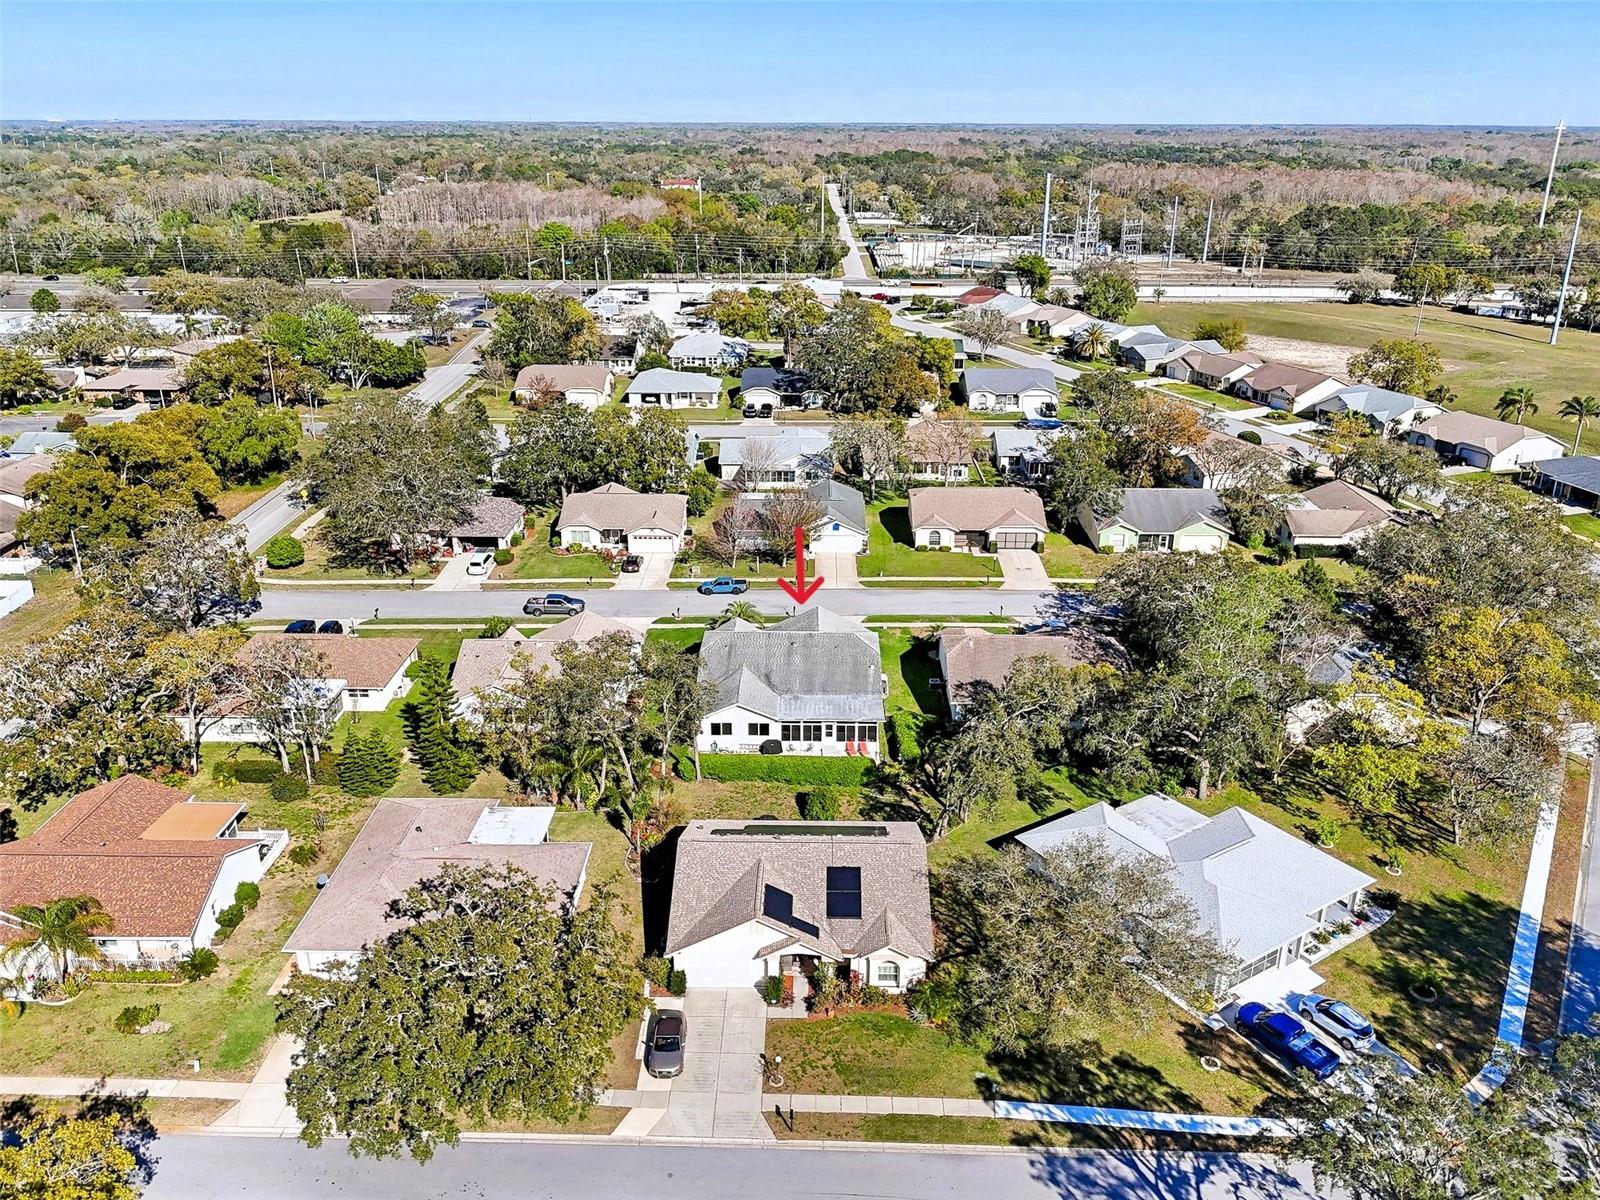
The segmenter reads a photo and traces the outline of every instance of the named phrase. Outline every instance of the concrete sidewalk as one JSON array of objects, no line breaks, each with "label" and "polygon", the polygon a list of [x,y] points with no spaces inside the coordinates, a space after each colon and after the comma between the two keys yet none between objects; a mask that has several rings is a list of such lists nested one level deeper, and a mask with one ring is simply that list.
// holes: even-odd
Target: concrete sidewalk
[{"label": "concrete sidewalk", "polygon": [[62,1098],[81,1097],[92,1093],[148,1096],[152,1098],[208,1099],[242,1100],[251,1087],[250,1083],[197,1078],[163,1079],[158,1078],[34,1076],[0,1076],[0,1095],[28,1095]]}]

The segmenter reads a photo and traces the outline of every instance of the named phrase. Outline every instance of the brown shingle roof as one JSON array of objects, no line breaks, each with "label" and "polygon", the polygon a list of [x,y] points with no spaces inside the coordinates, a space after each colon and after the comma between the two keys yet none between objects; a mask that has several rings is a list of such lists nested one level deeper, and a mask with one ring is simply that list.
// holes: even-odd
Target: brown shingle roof
[{"label": "brown shingle roof", "polygon": [[1445,412],[1413,426],[1413,432],[1437,441],[1468,445],[1482,449],[1491,454],[1496,454],[1515,445],[1529,437],[1544,436],[1538,431],[1523,426],[1463,411]]},{"label": "brown shingle roof", "polygon": [[1023,658],[1042,655],[1052,658],[1067,667],[1104,664],[1125,668],[1128,660],[1121,647],[1113,639],[1078,626],[1060,633],[1003,635],[972,627],[946,627],[939,636],[948,672],[945,682],[947,693],[960,704],[963,691],[983,682],[998,688],[1012,667]]},{"label": "brown shingle roof", "polygon": [[590,491],[570,494],[564,500],[555,527],[559,531],[570,526],[581,526],[599,529],[621,529],[625,534],[648,528],[663,528],[680,535],[687,527],[687,497],[680,494],[642,494],[617,483],[609,483]]},{"label": "brown shingle roof", "polygon": [[124,368],[102,378],[87,380],[82,387],[83,391],[91,393],[112,393],[133,390],[151,390],[176,391],[181,389],[182,384],[179,371],[169,368]]},{"label": "brown shingle roof", "polygon": [[1290,397],[1295,397],[1333,379],[1328,375],[1298,367],[1277,363],[1265,363],[1248,374],[1245,379],[1253,389],[1262,392],[1282,391]]},{"label": "brown shingle roof", "polygon": [[522,505],[508,497],[484,496],[477,501],[468,517],[448,531],[449,536],[457,538],[471,538],[504,537],[522,531],[525,524],[526,512]]},{"label": "brown shingle roof", "polygon": [[[797,936],[838,957],[858,957],[889,947],[925,959],[934,955],[926,844],[916,824],[908,822],[804,822],[797,825],[700,819],[689,823],[677,843],[667,944],[669,954],[755,919],[771,925],[774,942]],[[858,920],[827,917],[827,867],[860,868],[861,916]],[[790,895],[794,917],[817,927],[815,936],[763,914],[768,888]],[[849,835],[848,830],[882,829],[881,836]]]},{"label": "brown shingle roof", "polygon": [[384,689],[417,653],[420,639],[399,637],[354,637],[337,634],[293,634],[273,632],[256,634],[240,651],[241,660],[247,661],[253,647],[275,642],[296,641],[307,645],[322,655],[329,665],[329,678],[344,679],[347,688],[368,689]]},{"label": "brown shingle roof", "polygon": [[387,915],[389,903],[423,880],[436,876],[447,863],[481,866],[516,865],[536,877],[564,897],[577,891],[585,874],[591,846],[581,842],[551,842],[508,845],[468,841],[487,806],[483,799],[390,798],[380,801],[329,880],[284,946],[285,951],[359,951],[403,926]]},{"label": "brown shingle roof", "polygon": [[25,493],[26,483],[36,476],[49,471],[55,465],[51,455],[37,454],[11,460],[0,462],[0,494],[22,497]]},{"label": "brown shingle roof", "polygon": [[615,620],[585,611],[528,637],[513,626],[498,638],[464,640],[451,675],[452,688],[463,699],[474,692],[512,680],[524,664],[534,670],[548,670],[552,675],[560,673],[560,664],[554,648],[563,643],[585,643],[610,634],[621,634],[637,640],[639,635],[633,628]]},{"label": "brown shingle roof", "polygon": [[1019,487],[940,487],[912,489],[909,494],[910,523],[913,529],[934,527],[961,530],[989,530],[1000,527],[1032,527],[1043,533],[1046,529],[1044,507],[1038,494]]},{"label": "brown shingle roof", "polygon": [[[186,937],[193,934],[224,858],[241,851],[256,852],[259,842],[248,838],[221,839],[214,836],[238,811],[238,805],[190,805],[185,793],[137,776],[125,776],[76,795],[30,837],[0,847],[0,910],[9,911],[20,905],[42,905],[63,896],[88,895],[97,899],[114,920],[110,933],[122,937]],[[187,809],[205,810],[197,819]]]},{"label": "brown shingle roof", "polygon": [[606,392],[611,374],[610,369],[601,364],[534,364],[521,369],[516,376],[514,387],[519,390],[533,390],[537,379],[546,379],[557,389],[563,392],[575,388],[591,388],[602,392]]}]

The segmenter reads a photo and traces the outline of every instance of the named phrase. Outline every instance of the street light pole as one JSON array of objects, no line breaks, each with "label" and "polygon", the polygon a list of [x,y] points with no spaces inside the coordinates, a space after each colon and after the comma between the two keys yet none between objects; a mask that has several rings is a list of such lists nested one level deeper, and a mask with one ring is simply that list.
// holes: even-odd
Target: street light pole
[{"label": "street light pole", "polygon": [[1553,184],[1553,177],[1557,162],[1564,125],[1564,121],[1558,123],[1553,151],[1543,196],[1538,224],[1538,228],[1542,229],[1545,225],[1547,212]]},{"label": "street light pole", "polygon": [[1576,214],[1567,258],[1562,280],[1554,322],[1549,342],[1553,347],[1557,342],[1563,316],[1565,301],[1570,280],[1581,223],[1582,211],[1581,206]]}]

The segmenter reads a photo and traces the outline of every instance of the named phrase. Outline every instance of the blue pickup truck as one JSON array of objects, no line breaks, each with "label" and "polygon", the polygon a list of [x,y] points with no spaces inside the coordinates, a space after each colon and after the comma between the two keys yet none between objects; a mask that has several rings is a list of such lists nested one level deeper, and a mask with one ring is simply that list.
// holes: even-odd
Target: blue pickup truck
[{"label": "blue pickup truck", "polygon": [[748,581],[725,576],[701,582],[696,589],[701,595],[738,595],[747,592],[749,587]]},{"label": "blue pickup truck", "polygon": [[1249,1002],[1239,1008],[1236,1020],[1238,1030],[1291,1067],[1306,1070],[1317,1080],[1325,1080],[1340,1068],[1340,1058],[1312,1034],[1299,1020],[1287,1013],[1270,1009],[1258,1002]]}]

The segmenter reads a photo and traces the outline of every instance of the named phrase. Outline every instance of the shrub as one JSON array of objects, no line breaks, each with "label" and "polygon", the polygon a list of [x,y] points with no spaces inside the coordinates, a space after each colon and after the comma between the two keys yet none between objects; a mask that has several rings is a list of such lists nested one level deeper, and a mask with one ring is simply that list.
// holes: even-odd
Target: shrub
[{"label": "shrub", "polygon": [[263,545],[262,552],[269,567],[275,569],[286,569],[301,565],[305,562],[304,544],[297,538],[282,533],[270,539]]},{"label": "shrub", "polygon": [[121,1010],[114,1022],[114,1027],[119,1033],[132,1034],[144,1026],[156,1020],[159,1016],[160,1006],[155,1004],[128,1006]]},{"label": "shrub", "polygon": [[863,1007],[881,1007],[894,1003],[894,997],[887,991],[875,985],[865,985],[860,989],[859,1002]]},{"label": "shrub", "polygon": [[513,627],[514,623],[511,618],[503,616],[495,616],[488,618],[477,636],[481,639],[491,639],[500,637]]},{"label": "shrub", "polygon": [[498,565],[504,565],[509,564],[514,557],[510,549],[500,548],[495,550],[493,554],[494,562]]},{"label": "shrub", "polygon": [[282,773],[276,763],[261,759],[251,759],[234,762],[233,767],[234,778],[239,782],[250,784],[269,784]]},{"label": "shrub", "polygon": [[525,533],[518,531],[512,534],[510,538],[510,545],[514,547],[520,546],[525,539]]},{"label": "shrub", "polygon": [[212,763],[210,773],[213,782],[223,787],[230,787],[238,781],[237,764],[226,760],[220,760]]},{"label": "shrub", "polygon": [[341,753],[324,751],[312,765],[312,777],[316,784],[330,787],[339,785]]},{"label": "shrub", "polygon": [[48,313],[60,311],[60,300],[54,291],[45,287],[40,287],[31,294],[30,301],[30,309],[35,313]]},{"label": "shrub", "polygon": [[287,856],[292,864],[299,866],[309,866],[317,861],[321,854],[320,846],[314,842],[309,841],[297,843],[288,850]]},{"label": "shrub", "polygon": [[1318,545],[1301,545],[1294,548],[1294,554],[1296,558],[1301,559],[1331,558],[1340,557],[1343,553],[1343,547]]},{"label": "shrub", "polygon": [[679,969],[672,969],[668,978],[667,989],[673,996],[683,996],[687,988],[686,972]]},{"label": "shrub", "polygon": [[[720,782],[748,781],[786,783],[799,787],[822,786],[859,787],[872,760],[866,758],[719,754],[701,754],[700,758],[703,777]],[[679,751],[680,772],[687,778],[693,778],[693,757]]]},{"label": "shrub", "polygon": [[205,948],[197,948],[178,961],[176,969],[181,978],[189,982],[195,982],[211,976],[219,967],[219,958],[215,951]]},{"label": "shrub", "polygon": [[831,821],[839,819],[840,803],[838,795],[830,787],[818,787],[800,795],[798,806],[801,816],[808,821]]},{"label": "shrub", "polygon": [[234,905],[242,907],[245,911],[253,910],[260,901],[260,888],[258,884],[248,881],[243,881],[237,886],[234,897]]},{"label": "shrub", "polygon": [[237,927],[243,921],[245,914],[244,908],[237,900],[218,912],[216,919],[220,928],[231,930]]},{"label": "shrub", "polygon": [[309,794],[309,788],[304,778],[298,775],[280,772],[272,781],[270,788],[270,794],[273,800],[285,804],[305,801]]},{"label": "shrub", "polygon": [[60,418],[55,427],[57,432],[75,432],[87,426],[87,419],[82,413],[70,412]]},{"label": "shrub", "polygon": [[641,971],[648,982],[663,989],[667,987],[670,981],[671,965],[667,959],[659,956],[647,955],[641,961]]},{"label": "shrub", "polygon": [[782,975],[768,975],[762,980],[761,989],[762,996],[767,1004],[775,1006],[783,1003],[784,991],[784,981]]},{"label": "shrub", "polygon": [[1343,828],[1339,821],[1330,817],[1323,817],[1316,822],[1314,828],[1317,840],[1322,846],[1332,846],[1337,840]]},{"label": "shrub", "polygon": [[913,1018],[939,1025],[955,1016],[959,1002],[959,989],[957,980],[953,971],[945,969],[926,976],[911,987],[908,996],[910,1011]]},{"label": "shrub", "polygon": [[1237,434],[1237,439],[1253,445],[1259,446],[1264,443],[1260,434],[1253,430],[1244,430]]}]

